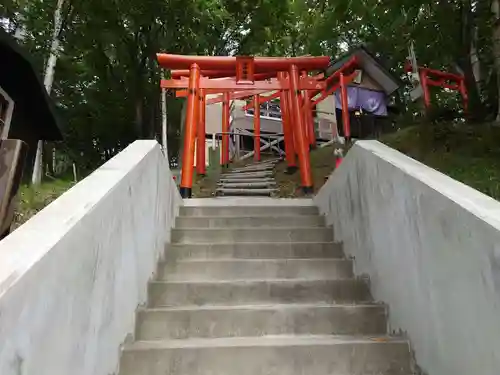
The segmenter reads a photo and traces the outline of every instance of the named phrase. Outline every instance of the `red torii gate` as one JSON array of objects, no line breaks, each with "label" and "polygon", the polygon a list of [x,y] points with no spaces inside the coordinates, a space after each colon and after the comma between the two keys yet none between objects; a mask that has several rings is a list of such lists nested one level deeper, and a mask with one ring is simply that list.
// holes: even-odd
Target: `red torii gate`
[{"label": "red torii gate", "polygon": [[[428,110],[431,106],[431,97],[430,88],[431,86],[443,88],[459,92],[462,97],[462,103],[465,114],[468,110],[469,100],[468,91],[465,82],[465,78],[463,74],[456,74],[442,71],[425,67],[417,66],[416,69],[418,73],[423,94],[425,108]],[[414,70],[411,61],[407,60],[405,64],[405,70],[408,74]]]},{"label": "red torii gate", "polygon": [[[301,110],[301,92],[320,92],[327,89],[326,83],[308,76],[307,72],[327,69],[330,61],[329,56],[288,58],[270,57],[217,57],[158,54],[157,58],[163,68],[174,69],[171,80],[161,80],[161,87],[168,89],[187,89],[188,97],[180,190],[182,197],[186,198],[191,197],[193,176],[194,148],[197,132],[199,141],[203,135],[203,151],[198,153],[198,165],[205,166],[204,154],[205,128],[204,118],[206,93],[223,93],[223,131],[222,156],[224,165],[228,163],[229,139],[228,129],[229,125],[229,102],[232,94],[233,98],[244,96],[243,91],[249,91],[248,95],[254,95],[256,138],[259,128],[260,101],[259,94],[270,91],[279,91],[283,102],[283,126],[285,138],[285,148],[289,167],[294,165],[295,152],[297,152],[301,176],[302,188],[306,194],[312,193],[313,187],[309,156],[308,133]],[[187,68],[189,72],[189,79],[185,79]],[[311,101],[306,97],[306,105]],[[260,149],[260,141],[255,152]]]},{"label": "red torii gate", "polygon": [[[219,103],[223,103],[223,153],[223,159],[221,164],[226,165],[229,161],[229,150],[227,146],[229,137],[228,133],[229,125],[229,115],[226,108],[229,108],[229,100],[243,99],[253,95],[259,100],[259,95],[268,92],[268,90],[245,90],[228,94],[230,99],[224,94],[217,97],[205,101],[206,105]],[[203,143],[205,136],[204,130],[205,124],[204,119],[200,125],[197,140],[197,173],[202,175],[205,174],[205,151]],[[260,115],[259,106],[254,98],[253,105],[256,112],[254,116],[254,152],[256,160],[260,160]],[[287,152],[288,170],[293,171],[297,170],[295,159],[295,151],[293,147],[290,147],[290,142],[293,142],[291,130],[288,130],[287,123],[284,123],[286,144],[285,149],[290,150]],[[208,74],[219,79],[230,73],[222,71],[202,71],[202,73]],[[184,78],[189,74],[189,70],[172,70],[170,76]],[[271,79],[277,73],[258,73],[254,75],[254,79]],[[188,90],[179,90],[176,94],[177,97],[188,97]],[[220,93],[220,90],[212,89],[209,93]],[[277,94],[284,94],[284,91],[278,91]],[[227,80],[232,77],[226,77]],[[284,75],[281,79],[285,79]],[[286,100],[282,97],[282,101]]]}]

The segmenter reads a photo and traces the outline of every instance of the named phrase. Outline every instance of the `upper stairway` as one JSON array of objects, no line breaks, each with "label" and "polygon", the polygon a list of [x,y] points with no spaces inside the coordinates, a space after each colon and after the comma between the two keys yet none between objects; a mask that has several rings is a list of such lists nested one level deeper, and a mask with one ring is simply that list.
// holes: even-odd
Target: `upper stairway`
[{"label": "upper stairway", "polygon": [[216,195],[221,196],[270,196],[277,191],[276,186],[276,182],[274,178],[275,173],[274,169],[279,159],[270,160],[252,163],[242,167],[234,168],[222,175],[219,181]]},{"label": "upper stairway", "polygon": [[306,375],[408,375],[412,373],[409,344],[404,338],[387,336],[387,306],[373,300],[366,280],[353,276],[353,260],[345,257],[340,244],[335,242],[332,229],[327,227],[315,207],[305,205],[282,205],[279,200],[261,200],[262,205],[236,204],[227,198],[219,201],[219,206],[182,207],[172,234],[172,243],[159,266],[155,280],[150,283],[148,305],[138,312],[135,342],[126,345],[121,359],[121,375]]}]

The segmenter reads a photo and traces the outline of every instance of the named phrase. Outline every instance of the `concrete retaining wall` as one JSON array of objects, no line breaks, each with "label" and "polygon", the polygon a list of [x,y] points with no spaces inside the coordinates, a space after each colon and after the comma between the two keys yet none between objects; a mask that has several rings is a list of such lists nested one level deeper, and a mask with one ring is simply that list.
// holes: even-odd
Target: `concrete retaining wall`
[{"label": "concrete retaining wall", "polygon": [[336,239],[343,241],[348,254],[355,256],[356,273],[370,275],[374,297],[388,303],[390,310],[390,329],[407,332],[420,367],[430,375],[497,375],[500,367],[500,203],[375,141],[363,141],[356,144],[338,170],[332,175],[315,200],[329,224],[333,224]]},{"label": "concrete retaining wall", "polygon": [[133,332],[136,307],[146,301],[147,283],[155,270],[156,264],[170,238],[170,230],[182,202],[176,188],[166,160],[155,141],[137,141],[69,191],[0,243],[0,375],[110,375],[117,371],[121,343]]}]

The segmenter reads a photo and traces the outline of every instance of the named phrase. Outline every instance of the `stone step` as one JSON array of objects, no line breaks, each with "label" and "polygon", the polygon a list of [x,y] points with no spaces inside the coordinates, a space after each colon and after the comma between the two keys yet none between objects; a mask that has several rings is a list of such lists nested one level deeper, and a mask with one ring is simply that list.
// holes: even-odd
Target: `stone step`
[{"label": "stone step", "polygon": [[275,183],[275,180],[272,178],[257,178],[253,179],[241,178],[242,179],[236,178],[224,178],[226,179],[221,179],[219,180],[219,184],[226,183],[262,183],[264,182]]},{"label": "stone step", "polygon": [[250,216],[244,217],[177,217],[175,226],[177,229],[190,228],[232,228],[255,227],[324,227],[325,225],[324,217],[316,215],[305,216],[258,216],[254,217]]},{"label": "stone step", "polygon": [[241,167],[236,167],[232,168],[227,171],[229,173],[235,172],[236,173],[252,171],[271,170],[272,170],[276,167],[277,163],[264,163],[266,164],[261,164],[249,165]]},{"label": "stone step", "polygon": [[229,196],[269,196],[273,193],[277,191],[277,189],[267,188],[229,188],[223,187],[215,189],[218,194]]},{"label": "stone step", "polygon": [[138,313],[136,335],[136,339],[143,340],[232,337],[278,335],[319,335],[323,334],[342,335],[384,335],[386,331],[386,306],[379,304],[352,305],[304,304],[287,304],[283,305],[255,306],[221,306],[187,307],[142,310]]},{"label": "stone step", "polygon": [[270,177],[274,174],[273,173],[272,171],[267,172],[267,171],[263,172],[256,172],[236,173],[229,173],[223,174],[222,173],[221,178],[265,178]]},{"label": "stone step", "polygon": [[218,184],[220,185],[225,184],[250,184],[257,183],[260,184],[268,182],[266,183],[276,184],[275,180],[271,178],[254,178],[246,179],[240,178],[242,179],[223,179],[219,180]]},{"label": "stone step", "polygon": [[166,251],[166,258],[170,260],[195,259],[224,259],[228,258],[241,259],[300,259],[323,258],[343,258],[344,256],[341,244],[329,242],[308,242],[298,243],[286,242],[281,243],[275,242],[270,243],[244,243],[222,244],[184,244],[170,245]]},{"label": "stone step", "polygon": [[275,165],[277,164],[282,160],[278,159],[272,159],[274,160],[270,160],[260,161],[251,163],[244,165],[247,167],[257,166],[264,165],[268,165],[270,164]]},{"label": "stone step", "polygon": [[271,165],[269,166],[264,166],[248,168],[240,169],[233,169],[229,171],[228,170],[228,174],[234,174],[262,172],[271,172],[273,171],[275,167]]},{"label": "stone step", "polygon": [[329,228],[313,227],[307,228],[242,228],[220,229],[173,229],[171,233],[171,239],[172,243],[216,243],[259,242],[292,242],[296,241],[311,242],[326,242],[333,241],[333,230]]},{"label": "stone step", "polygon": [[159,263],[158,280],[175,281],[250,280],[273,279],[310,279],[314,280],[323,279],[345,279],[354,277],[352,260],[348,259],[298,259],[294,260],[288,259],[283,260],[255,259],[250,260],[221,259],[217,260],[189,260],[173,262]]},{"label": "stone step", "polygon": [[218,182],[220,183],[222,182],[226,182],[226,180],[229,180],[240,183],[244,182],[250,179],[251,180],[258,180],[259,182],[274,181],[275,181],[273,176],[272,175],[264,176],[241,176],[241,177],[237,175],[230,175],[222,177],[221,177]]},{"label": "stone step", "polygon": [[224,172],[228,174],[252,173],[267,172],[271,172],[275,169],[275,164],[268,164],[266,165],[252,166],[248,167],[240,168],[229,169]]},{"label": "stone step", "polygon": [[274,174],[273,169],[269,168],[265,169],[256,170],[240,171],[231,171],[226,174],[230,175],[232,177],[238,178],[240,175],[258,173],[268,173],[271,175],[273,175]]},{"label": "stone step", "polygon": [[150,307],[161,307],[191,305],[236,305],[241,304],[264,305],[279,303],[326,303],[355,302],[372,301],[366,280],[352,278],[341,280],[304,280],[296,279],[286,280],[280,279],[232,281],[226,281],[172,282],[158,281],[150,282],[148,290]]},{"label": "stone step", "polygon": [[230,170],[230,172],[234,172],[236,173],[240,172],[253,171],[267,170],[271,170],[275,167],[276,163],[267,163],[265,164],[253,165],[241,167],[236,167]]},{"label": "stone step", "polygon": [[276,216],[309,215],[318,215],[318,209],[314,206],[226,206],[212,207],[206,206],[204,207],[180,207],[180,216],[209,216],[213,217],[220,216],[242,217],[247,216]]},{"label": "stone step", "polygon": [[269,337],[255,337],[150,341],[141,341],[125,346],[120,366],[122,375],[269,375],[407,375],[411,373],[409,343],[404,339],[385,337],[375,337],[371,338],[338,336],[274,336]]},{"label": "stone step", "polygon": [[276,182],[272,181],[266,181],[262,182],[221,182],[217,185],[221,188],[228,189],[267,189],[272,188],[276,186]]}]

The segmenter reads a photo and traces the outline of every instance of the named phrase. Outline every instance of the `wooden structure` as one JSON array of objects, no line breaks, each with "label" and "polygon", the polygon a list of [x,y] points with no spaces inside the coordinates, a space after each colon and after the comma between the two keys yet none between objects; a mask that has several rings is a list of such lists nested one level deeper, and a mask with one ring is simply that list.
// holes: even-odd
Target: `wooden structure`
[{"label": "wooden structure", "polygon": [[[0,70],[0,239],[9,233],[13,218],[15,198],[22,178],[24,165],[32,166],[35,157],[38,140],[58,140],[62,138],[55,113],[53,104],[49,97],[28,56],[13,38],[0,27],[0,59],[2,63]],[[27,158],[30,162],[26,163]]]},{"label": "wooden structure", "polygon": [[27,144],[19,140],[5,139],[0,142],[0,240],[10,233],[10,229],[13,222],[15,209],[16,197],[20,183],[27,152]]},{"label": "wooden structure", "polygon": [[47,94],[42,82],[31,62],[30,56],[21,48],[15,39],[0,28],[0,58],[2,62],[0,73],[0,139],[19,139],[25,142],[29,148],[27,165],[32,166],[36,151],[38,140],[60,140],[62,137],[53,102]]},{"label": "wooden structure", "polygon": [[347,104],[348,112],[343,111],[344,105],[339,89],[333,92],[331,100],[322,102],[318,104],[319,131],[324,132],[333,128],[338,129],[339,133],[343,136],[343,124],[347,118],[350,124],[352,137],[361,139],[375,136],[382,128],[388,117],[388,109],[391,97],[402,85],[401,80],[394,76],[384,65],[381,59],[364,46],[359,46],[350,50],[336,60],[332,62],[326,71],[327,76],[334,74],[347,64],[352,64],[354,72],[347,85]]},{"label": "wooden structure", "polygon": [[[229,126],[230,138],[230,148],[231,158],[235,160],[244,160],[250,157],[256,157],[254,150],[256,146],[255,137],[255,130],[254,107],[253,98],[232,100],[230,108],[230,122]],[[271,103],[264,103],[260,105],[260,124],[257,128],[258,133],[256,134],[261,143],[260,151],[282,156],[284,155],[283,129],[281,109],[279,104]],[[220,143],[222,128],[222,103],[211,103],[216,99],[216,95],[207,96],[206,115],[206,128],[207,144],[211,145]],[[247,111],[245,108],[248,103],[251,104]],[[274,142],[277,138],[281,138],[279,142]]]}]

